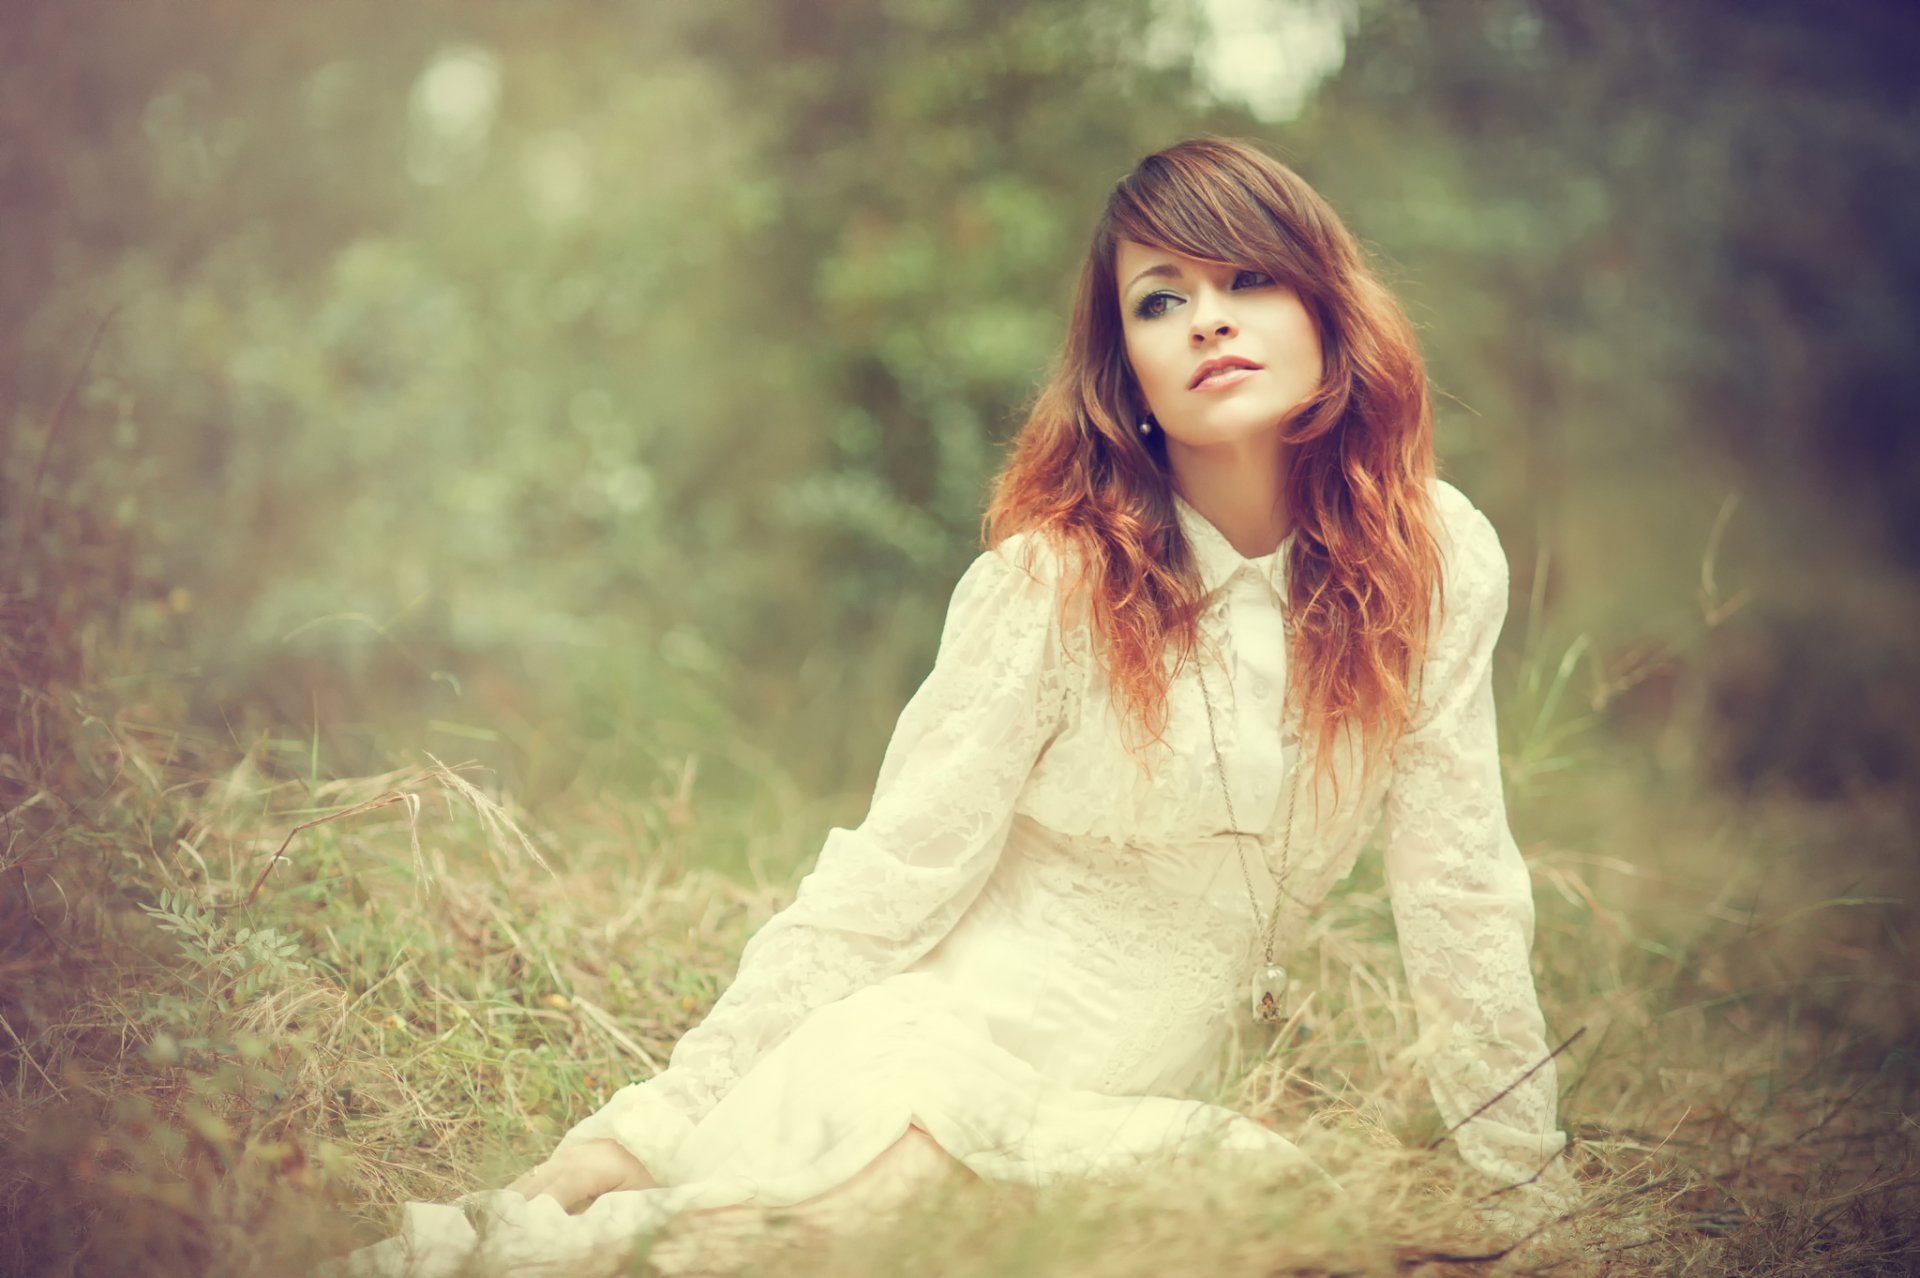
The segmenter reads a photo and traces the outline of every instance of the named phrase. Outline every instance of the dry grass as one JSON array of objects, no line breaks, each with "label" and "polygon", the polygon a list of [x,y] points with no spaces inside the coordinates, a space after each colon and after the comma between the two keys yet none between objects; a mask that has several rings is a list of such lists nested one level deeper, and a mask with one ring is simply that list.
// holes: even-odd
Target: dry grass
[{"label": "dry grass", "polygon": [[[374,778],[322,780],[303,741],[196,736],[164,684],[92,678],[118,660],[111,635],[75,633],[59,609],[16,602],[0,621],[0,1086],[0,1269],[19,1274],[279,1274],[387,1231],[396,1205],[504,1182],[621,1081],[650,1074],[718,992],[746,935],[788,897],[791,879],[747,887],[701,868],[701,822],[684,783],[642,800],[583,799],[534,823],[436,759]],[[1380,883],[1363,869],[1319,915],[1305,949],[1315,996],[1293,1032],[1239,1045],[1219,1097],[1293,1135],[1348,1188],[1343,1196],[1202,1169],[1151,1186],[1067,1184],[1036,1193],[976,1187],[824,1253],[782,1253],[757,1271],[804,1274],[1843,1273],[1904,1273],[1920,1267],[1920,1170],[1914,1165],[1917,1027],[1909,808],[1900,796],[1855,795],[1843,804],[1701,798],[1634,756],[1594,745],[1551,795],[1521,786],[1541,913],[1537,957],[1545,1005],[1561,1036],[1585,1028],[1562,1062],[1563,1111],[1587,1205],[1516,1246],[1476,1212],[1488,1193],[1448,1152],[1407,1049],[1416,1037]],[[768,828],[751,860],[795,868],[815,831]]]}]

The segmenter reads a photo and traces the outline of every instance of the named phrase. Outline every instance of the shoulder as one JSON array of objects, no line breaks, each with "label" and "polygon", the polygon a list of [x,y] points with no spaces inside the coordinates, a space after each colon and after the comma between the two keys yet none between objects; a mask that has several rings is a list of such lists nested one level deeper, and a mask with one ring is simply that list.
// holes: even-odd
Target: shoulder
[{"label": "shoulder", "polygon": [[942,636],[971,632],[999,636],[993,642],[1016,643],[1021,635],[1047,633],[1069,653],[1081,653],[1088,643],[1088,609],[1081,578],[1079,551],[1059,538],[1037,529],[1012,533],[978,554],[954,587]]},{"label": "shoulder", "polygon": [[1047,665],[1062,644],[1061,556],[1045,538],[1023,533],[1008,537],[977,554],[954,586],[941,630],[938,649],[942,662],[984,671],[1005,671],[1031,659]]},{"label": "shoulder", "polygon": [[1507,561],[1498,537],[1488,519],[1452,484],[1436,479],[1431,488],[1441,560],[1441,579],[1434,593],[1414,721],[1409,730],[1409,739],[1424,737],[1435,723],[1455,723],[1469,696],[1488,683],[1491,657],[1505,623],[1508,605]]},{"label": "shoulder", "polygon": [[1009,536],[977,554],[954,587],[948,615],[948,627],[967,625],[1001,628],[1025,624],[1025,619],[1051,615],[1060,596],[1063,558],[1057,546],[1042,534],[1022,531]]},{"label": "shoulder", "polygon": [[1022,579],[1024,593],[1044,596],[1057,602],[1073,591],[1079,577],[1075,567],[1079,560],[1077,552],[1058,537],[1043,531],[1030,529],[1010,534],[983,552],[968,571],[968,576],[991,580]]},{"label": "shoulder", "polygon": [[1431,489],[1445,580],[1449,592],[1457,588],[1468,590],[1497,589],[1504,597],[1508,575],[1508,562],[1497,532],[1483,512],[1453,484],[1443,479],[1434,479]]},{"label": "shoulder", "polygon": [[1431,488],[1442,567],[1441,601],[1448,626],[1472,626],[1502,620],[1508,603],[1509,574],[1508,561],[1496,530],[1482,511],[1451,482],[1435,478]]}]

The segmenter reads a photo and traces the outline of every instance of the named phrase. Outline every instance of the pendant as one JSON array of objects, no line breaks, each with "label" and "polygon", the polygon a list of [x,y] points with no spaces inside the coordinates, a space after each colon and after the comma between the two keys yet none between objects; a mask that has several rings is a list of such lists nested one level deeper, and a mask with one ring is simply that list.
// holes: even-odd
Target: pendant
[{"label": "pendant", "polygon": [[1283,966],[1268,964],[1255,972],[1250,991],[1250,1005],[1254,1023],[1278,1026],[1286,1019],[1286,996],[1289,982],[1286,970]]}]

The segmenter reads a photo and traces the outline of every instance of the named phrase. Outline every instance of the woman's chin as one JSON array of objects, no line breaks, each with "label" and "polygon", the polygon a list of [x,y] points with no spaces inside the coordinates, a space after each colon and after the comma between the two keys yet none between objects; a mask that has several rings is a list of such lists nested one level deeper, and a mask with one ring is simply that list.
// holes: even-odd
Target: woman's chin
[{"label": "woman's chin", "polygon": [[1282,423],[1288,410],[1284,409],[1274,413],[1251,413],[1228,418],[1217,416],[1203,422],[1187,423],[1165,429],[1169,447],[1196,450],[1239,450],[1272,447],[1279,442]]}]

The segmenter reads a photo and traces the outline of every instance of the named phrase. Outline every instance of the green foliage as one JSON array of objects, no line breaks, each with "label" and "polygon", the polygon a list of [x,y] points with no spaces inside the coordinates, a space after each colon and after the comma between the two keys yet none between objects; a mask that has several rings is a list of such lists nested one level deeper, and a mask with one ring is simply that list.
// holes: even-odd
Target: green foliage
[{"label": "green foliage", "polygon": [[1557,662],[1549,663],[1541,652],[1534,652],[1520,679],[1521,707],[1517,712],[1509,705],[1509,716],[1520,718],[1521,739],[1506,761],[1505,777],[1510,793],[1526,795],[1547,775],[1568,770],[1580,762],[1575,746],[1580,738],[1596,726],[1597,717],[1593,712],[1567,713],[1562,710],[1567,691],[1590,645],[1584,635],[1569,643]]},{"label": "green foliage", "polygon": [[[233,929],[183,895],[170,890],[162,890],[158,905],[140,905],[162,930],[175,934],[182,952],[212,978],[208,993],[234,1004],[247,1002],[265,989],[284,985],[294,976],[307,970],[300,939],[265,928],[239,927]],[[160,1014],[154,1009],[148,1009],[147,1018]]]}]

